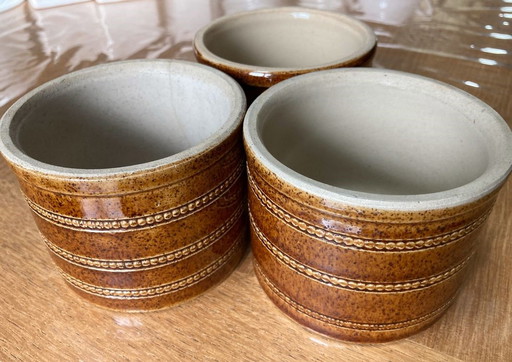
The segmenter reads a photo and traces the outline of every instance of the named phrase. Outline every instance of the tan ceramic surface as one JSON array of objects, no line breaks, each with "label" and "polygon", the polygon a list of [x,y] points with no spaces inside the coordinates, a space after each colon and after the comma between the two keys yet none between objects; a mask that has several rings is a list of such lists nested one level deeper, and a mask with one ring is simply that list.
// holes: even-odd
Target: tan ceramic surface
[{"label": "tan ceramic surface", "polygon": [[[0,360],[45,361],[79,360],[88,361],[277,361],[283,362],[398,361],[486,361],[509,362],[512,354],[512,242],[512,178],[506,182],[481,232],[470,274],[452,305],[438,321],[420,333],[392,342],[368,345],[343,342],[315,333],[289,318],[276,307],[259,285],[254,271],[252,254],[247,254],[229,278],[199,297],[171,308],[152,313],[126,313],[96,307],[74,293],[66,284],[52,261],[33,220],[31,211],[22,196],[15,176],[4,161],[0,159],[0,336]],[[93,1],[41,11],[33,10],[27,3],[0,15],[0,114],[20,96],[36,86],[71,71],[112,60],[134,58],[176,58],[194,60],[192,38],[196,31],[216,18],[239,11],[266,6],[310,6],[349,14],[367,22],[378,35],[379,43],[373,66],[412,72],[441,80],[476,95],[494,108],[512,125],[511,80],[510,74],[512,46],[510,40],[497,38],[511,33],[508,5],[503,0],[353,0],[306,0],[133,0],[100,6]],[[387,8],[371,7],[374,2],[389,4]]]},{"label": "tan ceramic surface", "polygon": [[[70,82],[64,79],[30,95],[22,106],[7,113],[2,130],[3,151],[17,176],[25,199],[32,211],[43,240],[66,282],[83,297],[105,307],[127,310],[142,310],[157,309],[183,301],[198,295],[225,278],[239,262],[244,251],[246,232],[244,159],[240,131],[245,102],[239,86],[221,73],[186,62],[141,61],[100,67],[75,74]],[[115,165],[138,160],[139,153],[131,147],[124,149],[119,146],[135,127],[129,117],[146,111],[145,127],[158,127],[161,136],[182,132],[190,136],[185,140],[194,146],[152,163],[130,164],[120,168],[79,169],[80,166]],[[224,97],[233,96],[231,103],[214,109],[209,118],[188,119],[184,125],[179,122],[189,116],[182,111],[191,112],[188,106],[180,109],[180,104],[206,104],[185,95],[185,99],[169,94],[167,99],[145,99],[146,94],[137,90],[152,86],[164,97],[175,82],[185,94],[195,87],[197,95],[203,86],[208,92],[217,91]],[[111,101],[104,112],[113,111],[119,119],[105,118],[95,124],[95,107],[101,109],[107,104],[89,97],[102,92],[108,100],[108,86],[96,86],[106,77],[111,84],[124,84],[128,77],[135,86],[123,88],[114,95],[121,101]],[[140,139],[139,149],[148,157],[158,156],[175,146],[172,139],[156,150],[143,148],[149,140]],[[90,122],[79,132],[67,125],[76,120]],[[80,95],[61,104],[61,98],[73,93],[75,87],[80,87]],[[102,140],[103,132],[114,132],[106,145]],[[43,131],[33,132],[38,124],[44,123],[51,120]],[[167,125],[156,121],[162,116],[173,125],[166,131]],[[176,121],[166,107],[169,103],[178,116]],[[76,113],[64,113],[70,102]],[[136,84],[141,73],[146,83]],[[7,130],[6,124],[11,118],[13,126]],[[164,75],[165,83],[159,82],[160,73]],[[125,102],[134,99],[142,99],[134,104]],[[74,143],[66,143],[65,138],[74,138]],[[120,148],[96,152],[114,146]],[[118,119],[124,121],[115,129]],[[54,106],[61,113],[53,113]]]},{"label": "tan ceramic surface", "polygon": [[310,9],[289,7],[285,8],[256,10],[251,12],[234,14],[217,20],[199,31],[196,35],[194,43],[195,55],[199,62],[215,67],[227,73],[249,88],[249,92],[257,92],[254,88],[267,88],[283,80],[297,75],[319,70],[342,67],[369,66],[374,55],[376,44],[375,36],[370,28],[353,18],[334,13]]}]

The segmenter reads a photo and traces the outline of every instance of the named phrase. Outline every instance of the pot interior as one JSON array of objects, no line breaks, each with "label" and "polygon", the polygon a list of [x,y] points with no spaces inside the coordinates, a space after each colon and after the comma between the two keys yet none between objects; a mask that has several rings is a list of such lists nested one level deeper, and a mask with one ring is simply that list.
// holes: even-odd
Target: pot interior
[{"label": "pot interior", "polygon": [[409,195],[439,192],[462,186],[474,180],[484,173],[489,165],[489,153],[486,140],[474,125],[474,121],[461,111],[461,105],[453,105],[443,97],[443,93],[433,94],[421,89],[387,82],[384,77],[380,82],[368,82],[356,80],[341,82],[302,82],[301,86],[284,88],[263,106],[258,115],[258,134],[263,145],[282,164],[304,176],[335,187],[369,193],[395,195]]},{"label": "pot interior", "polygon": [[233,91],[226,81],[208,71],[181,64],[144,64],[122,65],[118,67],[101,67],[82,76],[74,76],[52,84],[36,93],[16,112],[11,123],[10,135],[18,149],[33,159],[55,166],[83,169],[101,169],[135,165],[164,158],[198,145],[221,128],[234,108]]},{"label": "pot interior", "polygon": [[258,13],[244,14],[237,17],[231,17],[213,26],[205,32],[203,40],[206,48],[214,54],[229,61],[254,66],[278,68],[293,68],[312,67],[347,60],[361,55],[372,41],[374,36],[364,27],[354,20],[335,16],[304,11],[277,10]]}]

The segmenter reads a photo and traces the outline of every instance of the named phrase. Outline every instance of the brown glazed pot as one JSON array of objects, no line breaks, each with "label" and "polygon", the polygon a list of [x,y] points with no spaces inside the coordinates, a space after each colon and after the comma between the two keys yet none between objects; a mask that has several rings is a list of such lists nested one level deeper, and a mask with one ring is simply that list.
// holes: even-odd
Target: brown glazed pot
[{"label": "brown glazed pot", "polygon": [[241,125],[245,109],[244,93],[236,82],[217,70],[190,62],[154,60],[120,62],[97,66],[69,74],[43,85],[23,97],[8,110],[2,119],[0,150],[16,174],[24,195],[51,255],[67,283],[84,298],[105,307],[124,310],[151,310],[174,304],[198,295],[225,278],[237,265],[245,249],[245,177]]},{"label": "brown glazed pot", "polygon": [[490,213],[500,187],[510,172],[512,163],[512,133],[499,115],[479,100],[453,87],[415,75],[392,71],[360,68],[326,71],[296,77],[270,88],[251,105],[245,117],[244,135],[248,166],[251,237],[256,275],[265,292],[278,307],[294,320],[314,330],[341,339],[359,342],[382,342],[404,337],[424,329],[440,317],[454,301],[476,248],[481,227]]},{"label": "brown glazed pot", "polygon": [[279,82],[294,76],[320,70],[344,67],[370,66],[376,49],[377,39],[371,28],[362,22],[347,15],[326,11],[296,7],[280,7],[242,12],[216,19],[197,32],[194,41],[195,55],[198,61],[221,70],[239,81],[244,87],[249,98],[254,94],[258,95],[265,89]]}]

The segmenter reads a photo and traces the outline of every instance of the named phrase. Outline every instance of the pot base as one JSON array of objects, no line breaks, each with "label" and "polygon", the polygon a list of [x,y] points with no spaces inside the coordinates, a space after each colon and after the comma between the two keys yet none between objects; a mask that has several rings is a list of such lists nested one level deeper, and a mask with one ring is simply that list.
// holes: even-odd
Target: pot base
[{"label": "pot base", "polygon": [[76,293],[89,302],[106,309],[125,312],[146,312],[164,309],[175,306],[199,296],[208,290],[219,284],[231,274],[239,264],[246,252],[247,248],[246,233],[242,233],[243,240],[237,243],[223,256],[209,266],[188,277],[165,285],[147,288],[129,290],[104,288],[87,284],[61,271],[67,285]]},{"label": "pot base", "polygon": [[276,306],[289,317],[303,326],[315,332],[340,340],[361,343],[379,343],[391,341],[407,337],[417,333],[427,328],[439,319],[453,303],[455,299],[454,297],[440,308],[426,315],[411,320],[394,323],[378,324],[372,324],[355,322],[338,319],[319,313],[304,306],[296,302],[280,290],[276,285],[272,283],[264,273],[255,259],[254,262],[254,269],[259,283],[267,295]]}]

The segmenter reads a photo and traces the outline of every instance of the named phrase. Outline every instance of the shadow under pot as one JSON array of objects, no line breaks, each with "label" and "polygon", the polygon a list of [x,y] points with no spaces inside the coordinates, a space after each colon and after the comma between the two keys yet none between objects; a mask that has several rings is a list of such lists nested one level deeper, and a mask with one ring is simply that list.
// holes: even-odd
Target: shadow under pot
[{"label": "shadow under pot", "polygon": [[274,303],[291,318],[312,329],[340,339],[361,342],[383,342],[408,336],[425,328],[438,319],[454,301],[467,272],[479,239],[486,239],[479,232],[491,210],[501,186],[511,171],[512,159],[512,134],[504,120],[486,104],[459,89],[420,76],[394,71],[360,68],[325,71],[299,76],[276,85],[260,96],[249,108],[244,122],[244,137],[248,163],[251,236],[255,270],[261,286]]},{"label": "shadow under pot", "polygon": [[344,67],[370,66],[376,48],[377,40],[371,28],[361,21],[340,13],[297,7],[283,7],[242,12],[218,18],[198,31],[194,40],[194,51],[198,61],[221,70],[234,78],[242,84],[250,103],[265,89],[285,79],[298,75],[320,70]]},{"label": "shadow under pot", "polygon": [[124,310],[152,310],[178,303],[198,295],[225,278],[237,265],[245,249],[245,160],[242,144],[241,126],[245,108],[245,97],[239,85],[223,73],[199,64],[179,61],[147,60],[110,63],[71,73],[45,84],[24,96],[5,113],[0,126],[0,150],[16,174],[25,198],[33,213],[37,225],[54,261],[65,280],[73,290],[86,299],[105,307]]}]

